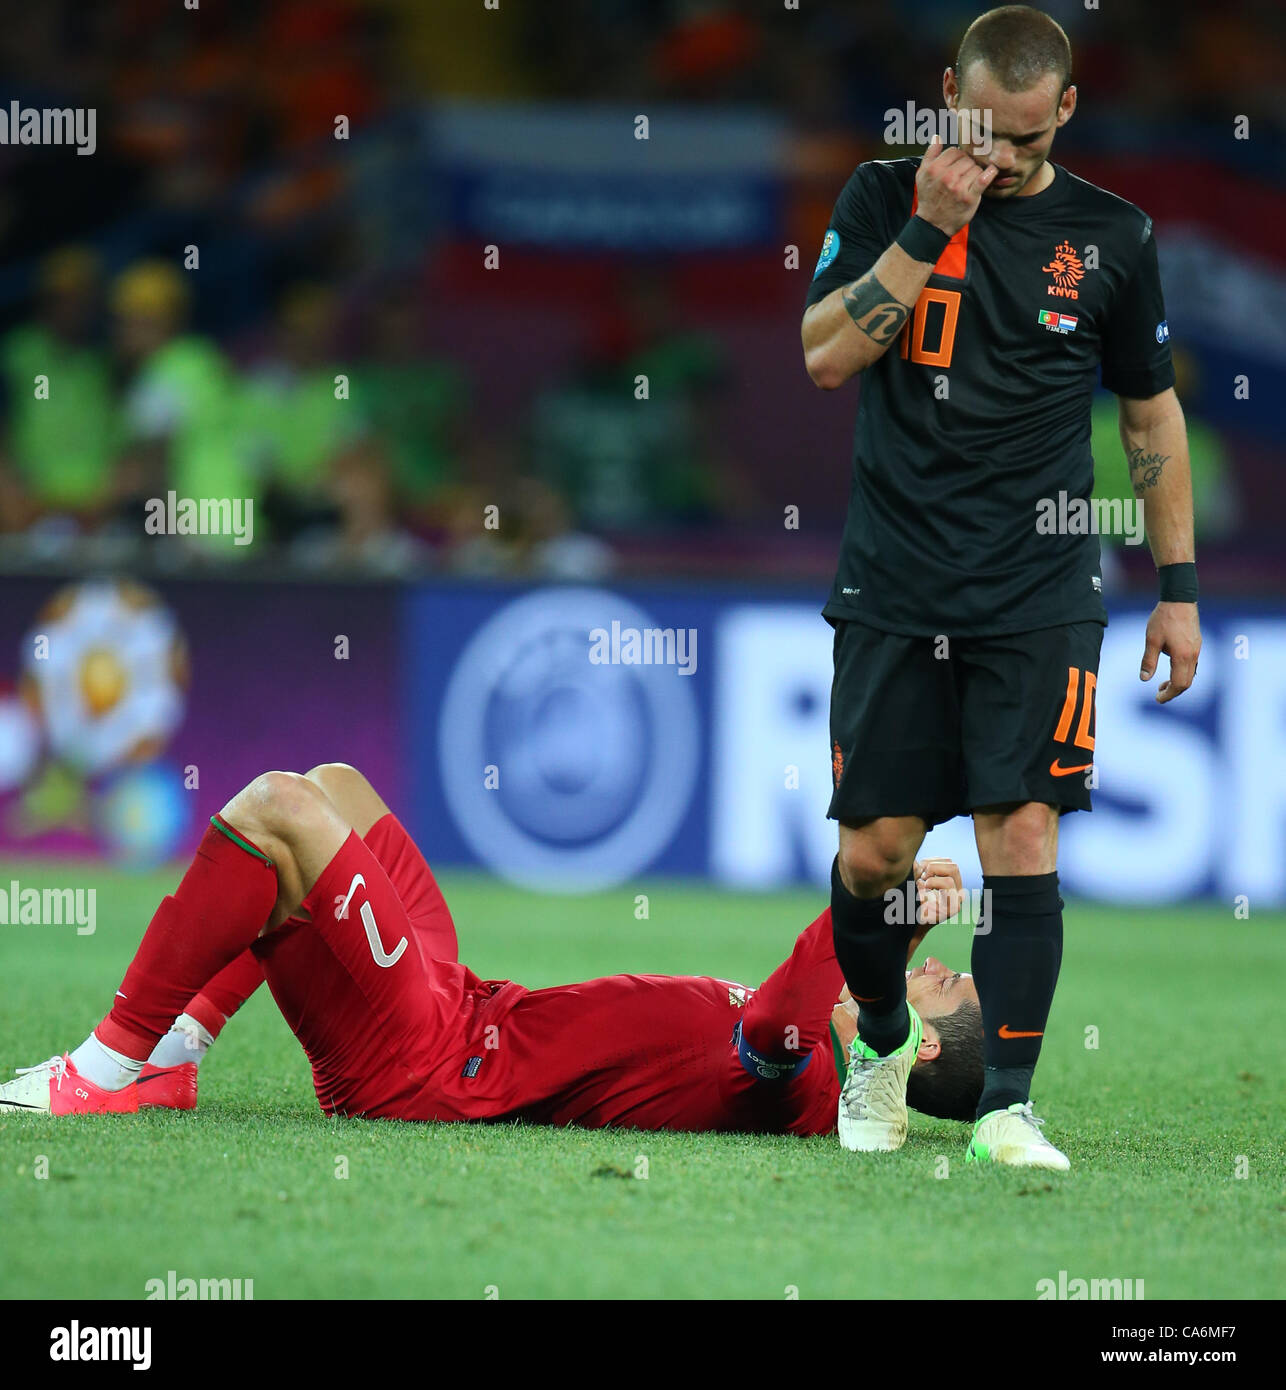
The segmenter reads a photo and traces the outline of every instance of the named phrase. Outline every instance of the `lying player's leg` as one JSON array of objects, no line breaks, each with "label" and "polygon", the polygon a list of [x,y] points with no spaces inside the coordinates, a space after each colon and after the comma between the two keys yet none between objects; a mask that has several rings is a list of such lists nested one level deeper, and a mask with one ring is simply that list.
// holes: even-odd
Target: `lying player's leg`
[{"label": "lying player's leg", "polygon": [[391,879],[425,955],[436,960],[454,961],[458,959],[458,942],[453,920],[435,877],[417,845],[365,776],[346,763],[327,763],[314,768],[305,775],[319,786],[371,849]]},{"label": "lying player's leg", "polygon": [[374,788],[357,770],[343,764],[325,764],[306,775],[351,826],[348,837],[282,929],[255,945],[276,1003],[311,1060],[319,1102],[327,1112],[406,1118],[407,1097],[417,1095],[458,1034],[467,995],[482,983],[456,959],[456,936],[447,906],[423,856]]},{"label": "lying player's leg", "polygon": [[136,1079],[146,1059],[192,997],[264,932],[271,931],[293,913],[352,834],[318,788],[295,774],[269,772],[232,799],[213,820],[177,890],[161,902],[105,1018],[80,1048],[24,1073],[19,1081],[0,1088],[0,1107],[58,1113],[137,1109]]},{"label": "lying player's leg", "polygon": [[187,1005],[152,1052],[138,1079],[139,1108],[194,1109],[198,1098],[198,1069],[229,1020],[264,981],[264,966],[249,946],[213,977]]},{"label": "lying player's leg", "polygon": [[[252,944],[275,1000],[311,1060],[319,1101],[328,1112],[394,1114],[406,1094],[416,1092],[437,1060],[444,1036],[452,1034],[463,993],[478,981],[458,962],[437,962],[423,950],[422,939],[442,949],[445,931],[455,946],[448,912],[421,856],[365,778],[345,765],[327,764],[307,775],[275,774],[255,782],[224,811],[246,834],[274,847],[288,890],[283,890],[270,930]],[[408,893],[418,904],[423,931],[413,923],[379,855],[358,835],[359,828],[388,854]]]},{"label": "lying player's leg", "polygon": [[[139,1076],[138,1100],[141,1108],[192,1109],[198,1103],[198,1069],[225,1025],[264,981],[264,966],[249,946],[216,974],[185,1006],[165,1036],[157,1044]],[[327,796],[340,815],[351,824],[348,812],[360,817],[367,808],[360,796],[346,795],[339,799]],[[235,799],[225,809],[225,815],[241,815]],[[320,786],[318,779],[310,774],[306,779]]]},{"label": "lying player's leg", "polygon": [[[362,837],[387,872],[428,957],[455,961],[458,953],[454,926],[442,893],[417,846],[366,777],[350,765],[336,762],[316,766],[303,776],[322,791],[344,821]],[[261,956],[249,948],[197,993],[156,1048],[140,1076],[139,1105],[187,1109],[196,1106],[198,1069],[227,1022],[263,982],[265,966]],[[298,949],[281,957],[298,958]]]}]

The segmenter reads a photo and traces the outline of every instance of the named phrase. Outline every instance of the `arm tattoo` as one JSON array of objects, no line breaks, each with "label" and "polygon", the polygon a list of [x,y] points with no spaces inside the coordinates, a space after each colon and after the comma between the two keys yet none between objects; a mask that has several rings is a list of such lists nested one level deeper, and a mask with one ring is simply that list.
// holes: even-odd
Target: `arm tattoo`
[{"label": "arm tattoo", "polygon": [[1164,467],[1170,456],[1158,453],[1145,453],[1142,447],[1136,447],[1127,451],[1131,482],[1136,493],[1152,488],[1159,482]]},{"label": "arm tattoo", "polygon": [[886,344],[892,341],[901,329],[911,309],[889,293],[869,271],[866,276],[842,288],[842,300],[849,315],[857,327],[876,343]]}]

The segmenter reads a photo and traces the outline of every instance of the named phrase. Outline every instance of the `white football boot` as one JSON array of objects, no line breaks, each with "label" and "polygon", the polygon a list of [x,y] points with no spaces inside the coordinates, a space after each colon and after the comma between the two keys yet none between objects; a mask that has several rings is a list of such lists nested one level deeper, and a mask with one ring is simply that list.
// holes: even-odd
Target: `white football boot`
[{"label": "white football boot", "polygon": [[1069,1159],[1042,1135],[1040,1127],[1045,1122],[1032,1114],[1032,1105],[1029,1101],[989,1112],[978,1121],[966,1153],[966,1162],[992,1162],[1018,1167],[1030,1167],[1062,1172],[1070,1170]]},{"label": "white football boot", "polygon": [[921,1019],[908,1004],[911,1025],[907,1040],[889,1056],[880,1057],[855,1036],[850,1046],[848,1070],[841,1089],[838,1110],[838,1132],[842,1148],[855,1152],[893,1151],[901,1147],[906,1138],[908,1119],[906,1097],[908,1077],[917,1056],[923,1033]]},{"label": "white football boot", "polygon": [[64,1054],[33,1067],[17,1069],[17,1078],[0,1086],[0,1114],[9,1112],[61,1116],[79,1114],[134,1113],[138,1111],[138,1088],[133,1082],[118,1091],[107,1091],[80,1074],[68,1055]]}]

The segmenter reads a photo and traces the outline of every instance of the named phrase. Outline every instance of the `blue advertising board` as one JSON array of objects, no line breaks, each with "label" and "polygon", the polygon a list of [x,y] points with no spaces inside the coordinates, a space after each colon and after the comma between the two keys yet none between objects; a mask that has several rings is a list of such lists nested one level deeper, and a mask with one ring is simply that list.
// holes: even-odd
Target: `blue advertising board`
[{"label": "blue advertising board", "polygon": [[[424,588],[407,593],[402,616],[406,773],[412,825],[432,863],[473,864],[533,888],[586,891],[646,875],[694,875],[749,889],[827,882],[836,829],[825,817],[831,787],[827,721],[832,637],[815,601],[630,585],[617,588]],[[1105,636],[1098,684],[1095,812],[1064,818],[1060,864],[1066,891],[1115,901],[1168,902],[1202,895],[1262,907],[1286,901],[1286,615],[1278,608],[1203,606],[1204,645],[1198,681],[1180,700],[1160,708],[1154,698],[1168,662],[1149,685],[1138,679],[1147,609],[1117,606]],[[960,818],[931,832],[930,849],[959,859],[968,881],[980,878],[968,821]]]}]

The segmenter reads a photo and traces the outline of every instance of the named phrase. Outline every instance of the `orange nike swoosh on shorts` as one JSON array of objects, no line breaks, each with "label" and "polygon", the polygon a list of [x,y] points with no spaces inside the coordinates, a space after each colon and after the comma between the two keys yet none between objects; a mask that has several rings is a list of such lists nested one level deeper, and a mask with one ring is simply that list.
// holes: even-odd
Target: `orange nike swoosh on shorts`
[{"label": "orange nike swoosh on shorts", "polygon": [[1006,1040],[1011,1039],[1037,1037],[1043,1036],[1043,1031],[1019,1031],[1011,1030],[1007,1024],[1000,1026],[997,1033],[998,1037]]},{"label": "orange nike swoosh on shorts", "polygon": [[1078,772],[1082,772],[1090,769],[1094,765],[1091,763],[1068,768],[1063,768],[1056,758],[1051,764],[1049,770],[1051,775],[1055,777],[1067,776]]}]

